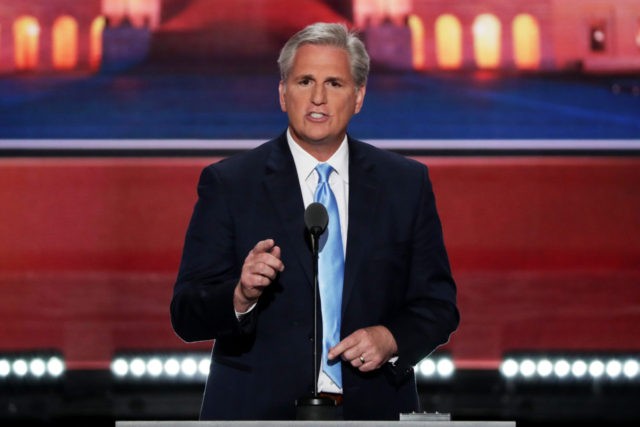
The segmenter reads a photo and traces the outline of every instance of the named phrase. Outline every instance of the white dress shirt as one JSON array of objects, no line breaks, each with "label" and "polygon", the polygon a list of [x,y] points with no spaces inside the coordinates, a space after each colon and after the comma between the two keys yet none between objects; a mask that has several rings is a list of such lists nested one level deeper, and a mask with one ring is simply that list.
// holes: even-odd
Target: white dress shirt
[{"label": "white dress shirt", "polygon": [[[292,153],[298,176],[300,187],[305,208],[314,201],[314,196],[318,181],[318,175],[314,168],[320,163],[329,163],[335,171],[329,176],[329,184],[335,196],[337,202],[340,220],[343,251],[346,256],[348,221],[349,157],[348,145],[346,135],[337,151],[325,162],[320,162],[304,150],[296,143],[288,129],[287,139],[291,153]],[[322,392],[342,393],[341,389],[321,370],[318,380],[318,390]]]}]

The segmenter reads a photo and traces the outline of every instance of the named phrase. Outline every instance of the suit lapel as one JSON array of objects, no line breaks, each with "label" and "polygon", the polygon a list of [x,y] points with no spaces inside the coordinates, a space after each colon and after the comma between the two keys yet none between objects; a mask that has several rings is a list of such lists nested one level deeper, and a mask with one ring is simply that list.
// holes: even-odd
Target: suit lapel
[{"label": "suit lapel", "polygon": [[294,252],[301,263],[309,284],[312,284],[312,275],[311,254],[305,240],[304,206],[294,162],[286,140],[286,133],[275,141],[266,163],[266,172],[264,184],[267,193],[276,211],[288,241],[286,245],[282,245],[283,251],[290,250]]},{"label": "suit lapel", "polygon": [[343,288],[342,315],[343,317],[354,287],[358,271],[362,266],[363,261],[372,249],[369,237],[377,214],[378,199],[377,178],[374,166],[363,152],[361,143],[349,140],[349,215],[346,258],[345,263],[345,276]]}]

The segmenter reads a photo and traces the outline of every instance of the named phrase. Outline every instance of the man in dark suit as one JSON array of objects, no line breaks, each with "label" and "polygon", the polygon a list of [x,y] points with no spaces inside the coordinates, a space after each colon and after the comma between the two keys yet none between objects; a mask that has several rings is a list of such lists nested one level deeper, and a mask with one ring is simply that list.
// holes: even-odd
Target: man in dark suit
[{"label": "man in dark suit", "polygon": [[[215,340],[211,367],[202,404],[201,419],[295,419],[295,401],[316,389],[337,402],[345,419],[398,419],[399,413],[420,410],[412,367],[448,339],[459,323],[455,285],[451,275],[428,171],[422,164],[352,139],[345,133],[351,117],[362,109],[370,60],[361,41],[342,25],[319,23],[305,28],[286,43],[278,60],[282,77],[279,87],[280,105],[289,118],[287,133],[256,148],[203,169],[198,186],[199,197],[186,236],[184,251],[171,305],[171,319],[175,332],[186,341]],[[325,332],[322,343],[313,343],[313,265],[303,218],[305,207],[318,197],[319,187],[324,184],[330,203],[329,235],[321,251],[332,242],[337,257],[329,263],[338,278],[327,285],[321,280],[322,329],[330,330],[328,308],[337,304],[337,338],[333,343]],[[313,345],[322,352],[318,379],[313,379]],[[337,285],[336,294],[325,294],[322,287]]]}]

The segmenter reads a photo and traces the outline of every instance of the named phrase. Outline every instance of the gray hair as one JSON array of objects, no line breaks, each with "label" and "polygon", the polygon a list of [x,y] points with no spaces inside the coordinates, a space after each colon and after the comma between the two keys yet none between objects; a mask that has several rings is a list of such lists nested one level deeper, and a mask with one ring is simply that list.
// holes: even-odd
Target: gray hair
[{"label": "gray hair", "polygon": [[292,68],[295,55],[299,47],[305,44],[324,45],[337,47],[346,50],[349,56],[351,68],[351,73],[357,87],[362,87],[366,85],[370,64],[370,59],[363,42],[357,36],[355,32],[349,31],[345,24],[331,23],[315,23],[304,28],[289,39],[282,49],[277,62],[280,68],[281,80],[286,80]]}]

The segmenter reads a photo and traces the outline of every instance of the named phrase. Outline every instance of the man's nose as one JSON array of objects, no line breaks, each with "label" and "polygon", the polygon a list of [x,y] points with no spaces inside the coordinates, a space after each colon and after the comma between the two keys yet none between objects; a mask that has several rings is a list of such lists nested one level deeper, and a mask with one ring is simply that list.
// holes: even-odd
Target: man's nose
[{"label": "man's nose", "polygon": [[326,103],[326,88],[322,85],[317,85],[313,87],[311,102],[315,104],[316,105],[320,105]]}]

